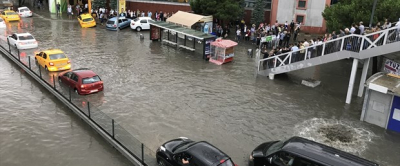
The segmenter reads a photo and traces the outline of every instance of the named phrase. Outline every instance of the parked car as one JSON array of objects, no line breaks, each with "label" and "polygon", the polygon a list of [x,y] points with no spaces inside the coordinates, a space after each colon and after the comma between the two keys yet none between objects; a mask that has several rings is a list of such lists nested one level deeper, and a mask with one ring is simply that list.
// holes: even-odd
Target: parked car
[{"label": "parked car", "polygon": [[187,162],[191,165],[200,166],[236,166],[228,155],[209,143],[204,141],[196,142],[184,137],[180,137],[180,138],[168,141],[158,148],[156,152],[156,159],[159,166],[182,166],[188,163],[184,163]]},{"label": "parked car", "polygon": [[117,28],[122,29],[128,27],[129,27],[130,23],[131,23],[131,19],[128,19],[124,17],[119,17],[118,24],[117,26],[117,17],[113,17],[113,18],[108,19],[106,23],[106,29],[111,30],[117,30]]},{"label": "parked car", "polygon": [[304,138],[298,137],[293,137],[285,141],[279,141],[267,142],[260,145],[254,149],[250,156],[249,163],[250,166],[318,166],[378,166],[378,164],[359,157],[322,144]]},{"label": "parked car", "polygon": [[89,69],[85,68],[80,68],[82,69],[78,69],[70,71],[66,71],[62,73],[58,76],[58,81],[65,84],[74,90],[75,93],[82,95],[94,93],[98,92],[103,91],[104,88],[103,83],[99,76]]},{"label": "parked car", "polygon": [[26,7],[19,7],[18,9],[18,13],[20,17],[32,17],[32,11],[30,11],[30,9]]},{"label": "parked car", "polygon": [[0,17],[0,28],[6,28],[6,25],[4,20]]},{"label": "parked car", "polygon": [[12,33],[14,34],[10,35],[7,37],[10,45],[13,46],[14,46],[18,49],[27,49],[36,48],[38,47],[38,43],[34,37],[29,33]]},{"label": "parked car", "polygon": [[65,56],[64,52],[59,49],[48,49],[50,50],[46,50],[36,53],[35,54],[35,59],[36,63],[44,68],[45,68],[46,71],[56,71],[69,70],[71,67],[70,61],[66,55]]},{"label": "parked car", "polygon": [[82,14],[77,17],[77,18],[82,28],[85,28],[92,27],[96,26],[96,23],[93,17],[91,16],[93,15],[87,14]]},{"label": "parked car", "polygon": [[6,11],[2,11],[0,17],[4,19],[2,20],[8,21],[6,22],[13,21],[20,21],[20,16],[15,12],[11,10],[4,10]]},{"label": "parked car", "polygon": [[150,28],[150,26],[149,21],[152,20],[150,17],[138,17],[131,21],[131,26],[130,24],[131,29],[138,31],[145,30],[149,30]]}]

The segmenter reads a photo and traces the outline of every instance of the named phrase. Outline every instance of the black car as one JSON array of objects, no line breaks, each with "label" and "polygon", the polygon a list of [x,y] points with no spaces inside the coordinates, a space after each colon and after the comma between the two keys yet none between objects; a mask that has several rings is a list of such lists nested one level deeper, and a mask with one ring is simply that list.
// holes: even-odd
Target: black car
[{"label": "black car", "polygon": [[249,165],[252,166],[378,166],[378,164],[359,157],[319,143],[304,138],[298,137],[293,137],[285,141],[281,141],[267,142],[260,145],[254,149],[250,156]]},{"label": "black car", "polygon": [[209,143],[204,141],[196,142],[184,137],[180,137],[180,138],[169,141],[165,143],[159,148],[157,150],[156,154],[157,162],[159,166],[236,166],[232,161],[229,156],[220,150]]}]

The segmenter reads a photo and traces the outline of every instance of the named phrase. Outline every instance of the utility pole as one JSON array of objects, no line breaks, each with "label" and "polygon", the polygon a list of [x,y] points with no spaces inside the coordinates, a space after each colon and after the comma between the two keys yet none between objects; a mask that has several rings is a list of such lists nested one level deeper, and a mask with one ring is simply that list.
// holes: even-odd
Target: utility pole
[{"label": "utility pole", "polygon": [[117,10],[116,8],[117,12],[117,34],[119,31],[119,13],[120,15],[119,10],[119,0],[114,0],[117,1]]},{"label": "utility pole", "polygon": [[[372,62],[372,74],[374,74],[378,72],[378,57],[374,56],[376,57],[373,57]],[[374,0],[373,8],[372,11],[370,20],[369,27],[371,30],[373,21],[374,13],[376,8],[377,2],[379,0]]]}]

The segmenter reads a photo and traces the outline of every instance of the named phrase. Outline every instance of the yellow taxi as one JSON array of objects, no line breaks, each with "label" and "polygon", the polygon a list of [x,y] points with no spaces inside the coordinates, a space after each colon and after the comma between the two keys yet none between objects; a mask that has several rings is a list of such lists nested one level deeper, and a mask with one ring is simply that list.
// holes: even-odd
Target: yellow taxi
[{"label": "yellow taxi", "polygon": [[43,67],[47,71],[58,71],[67,70],[71,68],[70,60],[68,58],[61,49],[50,49],[49,50],[45,50],[40,52],[35,53],[35,59],[36,63]]},{"label": "yellow taxi", "polygon": [[4,19],[2,20],[8,21],[6,22],[13,21],[20,21],[20,16],[15,12],[11,10],[4,10],[6,11],[2,11],[0,17]]},{"label": "yellow taxi", "polygon": [[80,14],[82,15],[78,16],[78,18],[77,18],[82,28],[85,28],[92,27],[96,26],[96,23],[94,18],[89,14]]}]

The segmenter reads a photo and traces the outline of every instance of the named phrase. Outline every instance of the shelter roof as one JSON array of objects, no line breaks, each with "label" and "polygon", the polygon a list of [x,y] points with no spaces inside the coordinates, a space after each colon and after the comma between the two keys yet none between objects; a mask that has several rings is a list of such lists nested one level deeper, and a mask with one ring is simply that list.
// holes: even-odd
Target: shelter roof
[{"label": "shelter roof", "polygon": [[381,92],[382,93],[386,93],[384,94],[390,93],[395,95],[400,96],[400,77],[395,75],[394,75],[381,72],[376,74],[375,74],[369,78],[366,82],[366,86],[370,89]]},{"label": "shelter roof", "polygon": [[184,26],[188,27],[189,28],[194,24],[201,20],[204,16],[191,13],[180,11],[178,11],[178,12],[174,14],[165,21],[168,22],[169,22]]},{"label": "shelter roof", "polygon": [[232,47],[237,45],[238,43],[235,42],[231,40],[225,40],[217,39],[217,40],[211,43],[211,45],[212,45],[223,48],[227,48]]},{"label": "shelter roof", "polygon": [[155,26],[168,30],[177,32],[181,34],[201,40],[209,38],[214,38],[216,37],[212,35],[207,33],[203,33],[203,32],[187,28],[177,25],[173,23],[158,21],[152,21],[152,20],[148,22],[152,25]]}]

